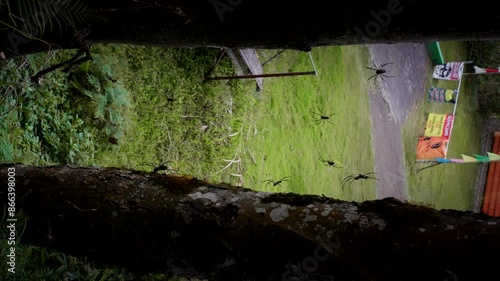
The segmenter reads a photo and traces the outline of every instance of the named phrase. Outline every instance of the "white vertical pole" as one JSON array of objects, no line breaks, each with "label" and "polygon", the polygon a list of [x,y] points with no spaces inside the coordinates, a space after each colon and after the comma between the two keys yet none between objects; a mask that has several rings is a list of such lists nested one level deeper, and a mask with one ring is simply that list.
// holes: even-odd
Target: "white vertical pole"
[{"label": "white vertical pole", "polygon": [[317,73],[315,65],[312,57],[311,52],[308,52],[312,66],[313,66],[314,73],[317,77],[318,76]]},{"label": "white vertical pole", "polygon": [[[453,112],[453,119],[451,124],[450,133],[448,140],[447,146],[451,143],[451,139],[453,128],[453,126],[455,121],[456,115],[455,117],[456,111],[456,109],[458,104],[458,100],[460,92],[461,80],[460,78],[457,91],[457,96],[456,98],[454,107]],[[447,148],[448,150],[448,147]]]}]

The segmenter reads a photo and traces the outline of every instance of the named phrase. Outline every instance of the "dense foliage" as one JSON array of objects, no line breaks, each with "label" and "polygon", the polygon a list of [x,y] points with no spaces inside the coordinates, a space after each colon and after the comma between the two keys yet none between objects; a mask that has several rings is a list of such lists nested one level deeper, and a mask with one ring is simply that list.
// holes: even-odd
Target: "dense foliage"
[{"label": "dense foliage", "polygon": [[[38,71],[70,57],[73,51],[59,51],[49,55],[40,54],[4,62],[0,75],[0,95],[2,107],[0,123],[0,158],[2,162],[19,162],[39,165],[68,164],[112,166],[152,171],[154,167],[167,162],[169,170],[217,181],[236,182],[229,174],[218,173],[225,165],[222,159],[233,159],[238,140],[231,137],[242,128],[242,120],[250,111],[253,100],[253,95],[245,95],[243,84],[235,80],[228,82],[215,81],[205,82],[204,75],[213,64],[219,53],[216,49],[199,50],[146,48],[142,47],[110,45],[106,46],[96,46],[92,49],[93,61],[88,61],[70,71],[56,70],[45,75],[40,84],[32,83],[29,78]],[[232,72],[230,60],[226,58],[215,71],[220,74]]]},{"label": "dense foliage", "polygon": [[[479,105],[478,111],[486,116],[500,116],[500,88],[498,87],[500,84],[500,75],[492,74],[494,75],[471,75],[470,78],[471,87],[475,92],[477,94]],[[474,41],[469,43],[471,50],[471,59],[476,66],[483,68],[500,68],[500,41]],[[473,72],[472,68],[467,72]]]},{"label": "dense foliage", "polygon": [[62,52],[56,52],[50,60],[41,54],[8,61],[4,63],[0,76],[0,80],[2,84],[1,100],[3,107],[0,129],[1,154],[3,162],[20,162],[28,164],[46,165],[51,164],[79,164],[88,165],[95,164],[95,155],[99,148],[110,135],[122,133],[122,112],[129,106],[127,90],[120,84],[111,82],[110,78],[114,73],[97,54],[95,62],[87,62],[75,71],[68,73],[60,71],[55,71],[48,74],[38,84],[31,82],[30,77],[49,62],[58,59],[64,60],[67,55]]},{"label": "dense foliage", "polygon": [[[38,54],[2,62],[0,74],[0,162],[5,163],[17,162],[32,165],[72,164],[81,165],[113,166],[151,171],[162,163],[167,161],[166,172],[184,173],[214,181],[229,181],[238,179],[229,175],[237,167],[230,167],[222,173],[216,173],[227,164],[221,160],[234,156],[235,147],[240,143],[229,135],[236,129],[241,129],[242,120],[247,112],[246,107],[252,105],[254,97],[243,93],[244,85],[238,81],[205,83],[204,74],[214,63],[219,53],[217,49],[166,49],[113,45],[98,45],[91,49],[93,59],[66,71],[62,68],[44,75],[39,83],[34,83],[31,78],[36,73],[73,56],[75,51],[58,51],[47,54]],[[134,276],[120,269],[108,268],[45,249],[18,244],[16,266],[19,270],[15,276],[18,280],[168,280],[168,276],[161,274],[145,276]],[[219,74],[232,73],[231,63],[226,57],[215,71]],[[0,237],[6,237],[6,216],[0,221],[2,231]],[[9,245],[1,242],[0,251],[5,258]],[[0,277],[8,272],[6,263],[2,263]],[[22,224],[18,223],[18,238],[22,237]]]}]

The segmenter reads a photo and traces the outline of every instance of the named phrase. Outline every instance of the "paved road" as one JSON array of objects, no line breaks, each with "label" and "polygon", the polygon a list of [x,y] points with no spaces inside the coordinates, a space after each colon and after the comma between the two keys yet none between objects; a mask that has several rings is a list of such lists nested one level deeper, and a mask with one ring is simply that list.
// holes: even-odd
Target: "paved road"
[{"label": "paved road", "polygon": [[372,140],[375,153],[375,168],[377,172],[377,198],[393,197],[403,200],[408,198],[407,188],[405,176],[405,167],[404,154],[401,136],[401,127],[404,122],[409,111],[416,101],[426,93],[425,84],[425,79],[428,66],[431,62],[424,44],[377,44],[368,46],[372,59],[374,59],[377,66],[390,62],[394,63],[384,67],[387,71],[386,75],[394,75],[394,78],[385,78],[385,82],[380,80],[380,89],[374,87],[372,82],[369,92],[370,104],[372,119]]}]

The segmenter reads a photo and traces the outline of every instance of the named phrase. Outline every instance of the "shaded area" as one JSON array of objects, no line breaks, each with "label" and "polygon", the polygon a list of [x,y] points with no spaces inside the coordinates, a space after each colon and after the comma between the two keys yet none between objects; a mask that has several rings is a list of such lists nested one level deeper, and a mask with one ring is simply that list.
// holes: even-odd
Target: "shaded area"
[{"label": "shaded area", "polygon": [[[70,22],[61,15],[68,13],[69,6],[62,10],[48,9],[38,12],[44,15],[44,19],[60,25],[50,29],[48,23],[39,21],[42,16],[26,12],[26,4],[22,1],[9,1],[10,5],[0,5],[0,18],[5,28],[0,31],[0,50],[6,58],[47,50],[51,48],[76,48],[76,43],[73,35],[76,30],[90,26],[92,31],[87,39],[94,43],[118,43],[175,47],[280,48],[293,49],[307,51],[316,46],[412,42],[423,42],[439,40],[478,40],[499,38],[500,24],[497,19],[499,13],[494,9],[483,9],[491,3],[482,0],[473,5],[456,3],[451,1],[371,0],[348,1],[332,10],[329,3],[316,0],[306,4],[302,1],[268,0],[240,1],[217,1],[195,0],[191,1],[163,0],[120,1],[112,0],[81,0],[86,9],[77,12],[84,18],[81,22]],[[424,15],[431,14],[429,7],[434,11],[445,11],[457,18],[467,18],[467,21],[447,20],[438,23],[430,20]],[[37,40],[29,40],[41,27],[46,27],[45,33]],[[36,30],[26,34],[18,33],[25,26],[37,26]],[[19,29],[14,31],[10,28],[15,26]],[[70,6],[77,1],[70,1]]]},{"label": "shaded area", "polygon": [[[393,198],[356,203],[327,198],[322,196],[259,192],[237,187],[210,183],[192,178],[107,168],[58,166],[48,167],[35,167],[19,165],[0,165],[0,181],[7,182],[7,168],[16,170],[16,207],[24,210],[30,221],[23,235],[23,243],[47,247],[66,253],[124,267],[134,272],[168,271],[173,274],[218,280],[277,280],[286,276],[285,280],[429,280],[443,281],[445,276],[454,276],[461,280],[477,280],[495,272],[496,268],[485,265],[499,260],[481,255],[487,250],[493,256],[500,256],[500,219],[464,211],[441,210],[405,203]],[[485,267],[479,273],[471,263],[481,264]],[[0,192],[3,198],[7,191],[4,187]]]}]

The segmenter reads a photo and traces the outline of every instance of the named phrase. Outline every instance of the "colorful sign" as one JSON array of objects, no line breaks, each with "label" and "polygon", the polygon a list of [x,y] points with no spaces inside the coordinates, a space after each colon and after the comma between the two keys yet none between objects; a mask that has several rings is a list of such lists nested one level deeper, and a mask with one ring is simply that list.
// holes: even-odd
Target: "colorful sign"
[{"label": "colorful sign", "polygon": [[433,160],[437,158],[446,158],[448,145],[449,143],[449,138],[445,137],[419,137],[417,147],[417,160]]},{"label": "colorful sign", "polygon": [[448,62],[450,63],[436,65],[433,74],[433,78],[437,79],[448,80],[454,80],[456,81],[460,80],[463,72],[464,64],[463,62]]},{"label": "colorful sign", "polygon": [[424,136],[427,137],[442,137],[448,139],[450,136],[454,118],[454,114],[438,114],[430,113],[427,119],[427,121]]},{"label": "colorful sign", "polygon": [[428,92],[428,101],[437,102],[439,102],[456,103],[458,92],[457,90],[454,90],[439,88],[431,86],[431,87]]}]

